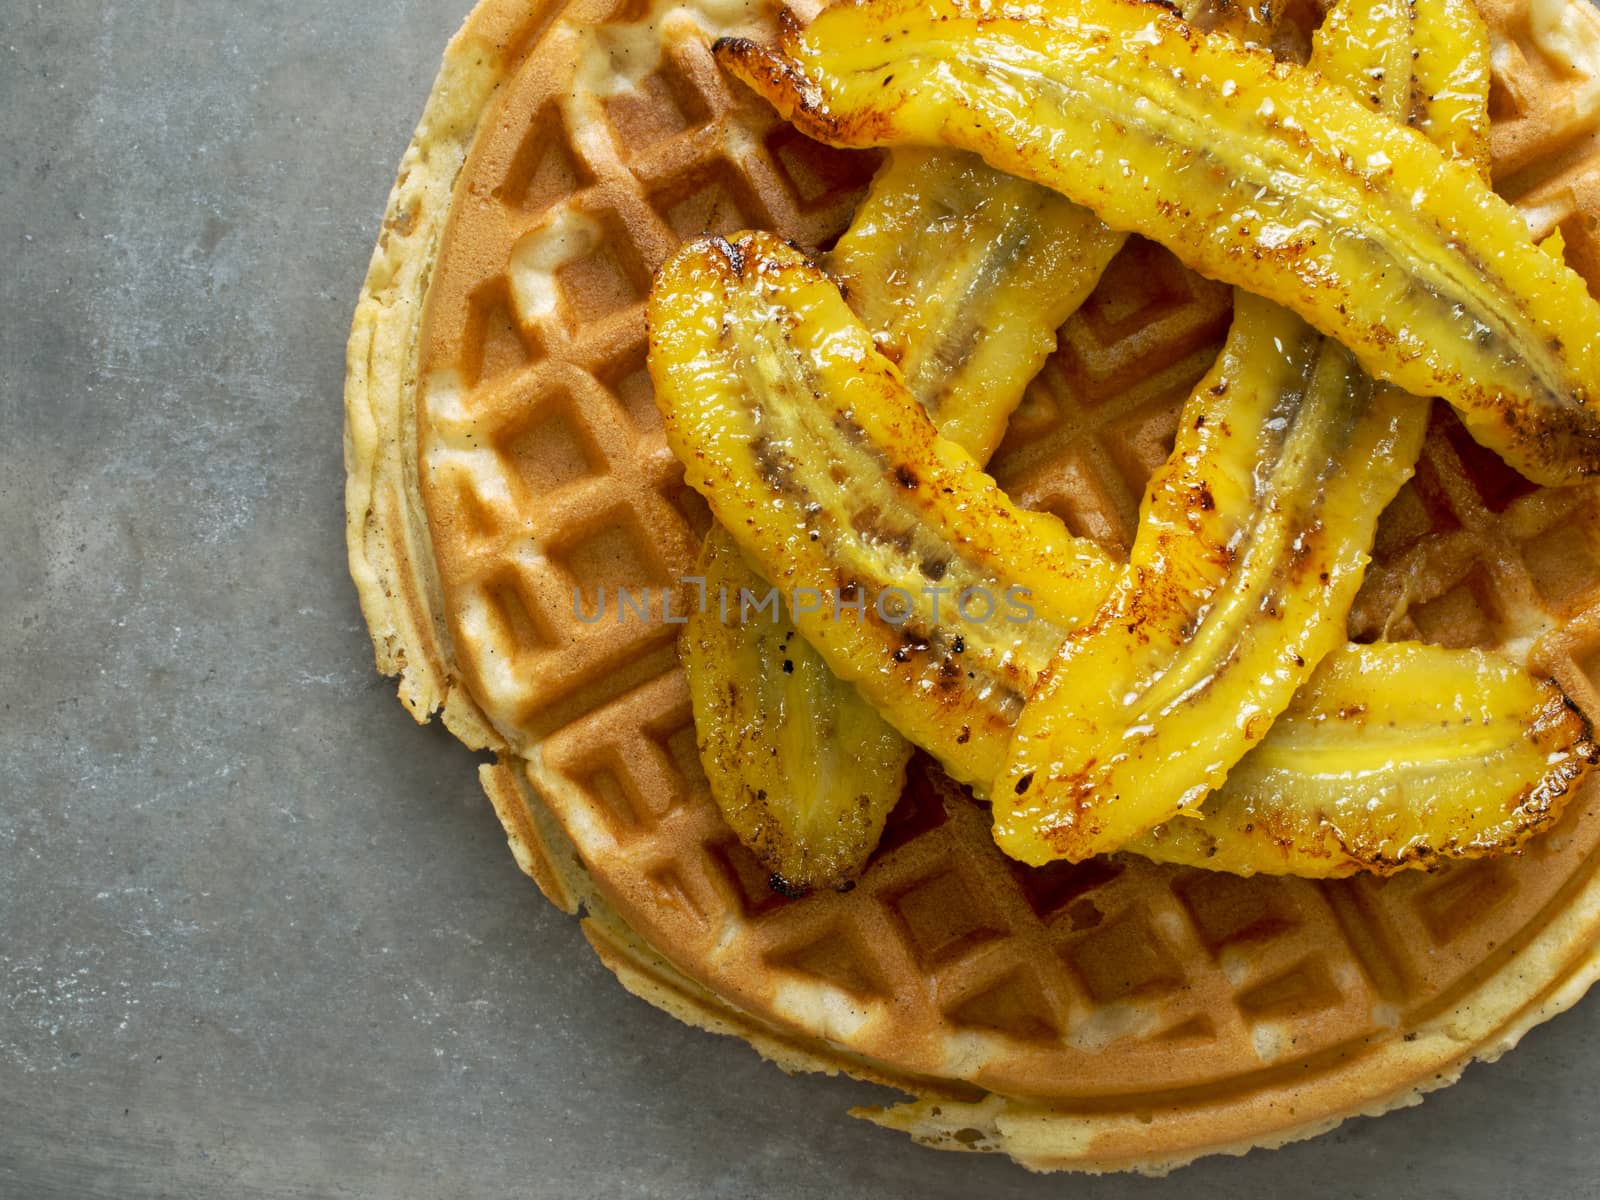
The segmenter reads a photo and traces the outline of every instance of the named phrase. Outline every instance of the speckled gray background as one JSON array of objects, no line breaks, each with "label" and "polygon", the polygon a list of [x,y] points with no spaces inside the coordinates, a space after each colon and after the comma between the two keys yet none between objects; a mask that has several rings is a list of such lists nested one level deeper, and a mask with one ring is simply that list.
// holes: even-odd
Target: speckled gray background
[{"label": "speckled gray background", "polygon": [[0,1198],[536,1196],[541,1197],[1191,1197],[1596,1196],[1600,1001],[1538,1029],[1514,1055],[1416,1108],[1284,1151],[1204,1164],[1166,1181],[1036,1179],[999,1160],[937,1155],[842,1115],[875,1090],[836,1079],[787,1079],[740,1044],[689,1030],[625,994],[513,866],[465,752],[440,731],[415,727],[376,673],[343,562],[339,398],[345,330],[393,171],[464,0],[0,2],[0,920]]}]

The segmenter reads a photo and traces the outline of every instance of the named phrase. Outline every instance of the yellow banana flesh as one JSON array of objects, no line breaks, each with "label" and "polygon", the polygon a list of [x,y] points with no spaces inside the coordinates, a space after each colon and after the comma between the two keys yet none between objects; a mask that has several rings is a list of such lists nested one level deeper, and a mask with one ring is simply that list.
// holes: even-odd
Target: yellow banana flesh
[{"label": "yellow banana flesh", "polygon": [[1471,166],[1485,182],[1489,174],[1489,133],[1488,94],[1490,83],[1489,41],[1487,27],[1471,0],[1373,0],[1335,5],[1316,33],[1317,65],[1328,82],[1340,85],[1371,111],[1408,124],[1451,157]]},{"label": "yellow banana flesh", "polygon": [[1419,395],[1439,395],[1457,407],[1472,434],[1538,483],[1568,483],[1600,469],[1600,307],[1577,274],[1536,249],[1515,209],[1493,194],[1469,165],[1373,112],[1337,85],[1217,34],[1205,34],[1139,0],[1061,0],[1043,8],[999,11],[981,0],[866,0],[828,8],[803,32],[790,27],[776,50],[737,38],[718,42],[718,58],[806,133],[837,145],[947,144],[978,152],[999,169],[1046,184],[1095,210],[1108,225],[1151,236],[1196,270],[1279,302],[1350,348],[1369,373]]},{"label": "yellow banana flesh", "polygon": [[718,526],[707,537],[698,571],[705,590],[705,603],[696,609],[684,631],[683,648],[701,755],[714,798],[732,829],[772,874],[774,886],[790,895],[843,882],[858,872],[879,840],[888,816],[901,795],[912,748],[852,687],[839,681],[786,617],[741,622],[720,617],[724,605],[735,610],[744,595],[763,595],[767,586],[744,562],[729,534]]},{"label": "yellow banana flesh", "polygon": [[894,151],[828,261],[850,305],[875,336],[880,349],[899,366],[909,391],[925,405],[942,435],[966,448],[980,463],[986,462],[1003,437],[1009,416],[1056,343],[1056,331],[1087,297],[1126,237],[1107,228],[1092,212],[1038,185],[997,172],[970,154],[909,148]]},{"label": "yellow banana flesh", "polygon": [[[1557,688],[1495,654],[1407,643],[1348,646],[1334,652],[1273,728],[1269,739],[1232,769],[1225,788],[1205,800],[1202,820],[1174,819],[1126,848],[1152,858],[1248,875],[1259,872],[1322,878],[1431,865],[1445,858],[1474,857],[1511,850],[1548,825],[1597,757],[1587,723]],[[1424,686],[1394,686],[1402,680]]]},{"label": "yellow banana flesh", "polygon": [[[1120,848],[1170,817],[1195,810],[1267,731],[1324,657],[1344,642],[1345,618],[1362,578],[1378,515],[1412,471],[1426,429],[1427,402],[1370,380],[1335,341],[1323,338],[1294,314],[1260,298],[1239,292],[1230,336],[1217,363],[1182,413],[1174,454],[1148,487],[1128,573],[1092,624],[1073,636],[1043,675],[1019,722],[1009,762],[994,791],[995,838],[1008,853],[1030,863],[1082,858]],[[1469,46],[1482,20],[1454,0],[1427,13],[1386,0],[1353,0],[1336,8],[1317,35],[1312,64],[1371,104],[1398,116],[1427,118],[1414,104],[1414,63],[1429,71],[1440,47],[1417,44],[1425,36]]]},{"label": "yellow banana flesh", "polygon": [[750,233],[733,240],[707,239],[688,245],[661,270],[649,300],[650,367],[669,442],[686,467],[686,476],[761,575],[778,586],[799,630],[832,669],[912,742],[935,750],[947,771],[962,782],[985,788],[1001,767],[1013,724],[1038,668],[1077,624],[1094,611],[1119,569],[1091,543],[1070,536],[1057,518],[1016,508],[964,449],[942,437],[823,272],[772,235]]}]

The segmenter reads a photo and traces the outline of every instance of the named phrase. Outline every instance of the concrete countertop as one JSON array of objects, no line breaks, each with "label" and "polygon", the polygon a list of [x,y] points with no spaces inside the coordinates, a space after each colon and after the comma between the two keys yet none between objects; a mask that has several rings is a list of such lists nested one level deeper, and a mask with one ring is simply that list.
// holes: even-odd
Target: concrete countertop
[{"label": "concrete countertop", "polygon": [[1600,1002],[1589,1001],[1424,1105],[1285,1150],[1202,1164],[1168,1180],[1035,1178],[1001,1160],[936,1154],[842,1115],[878,1091],[843,1080],[785,1077],[740,1043],[690,1030],[622,992],[578,934],[517,871],[475,779],[474,758],[440,730],[415,727],[376,672],[343,559],[340,397],[346,328],[394,170],[465,0],[131,4],[16,0],[0,28],[0,922],[0,1197],[617,1197],[1233,1197],[1579,1197],[1599,1194]]}]

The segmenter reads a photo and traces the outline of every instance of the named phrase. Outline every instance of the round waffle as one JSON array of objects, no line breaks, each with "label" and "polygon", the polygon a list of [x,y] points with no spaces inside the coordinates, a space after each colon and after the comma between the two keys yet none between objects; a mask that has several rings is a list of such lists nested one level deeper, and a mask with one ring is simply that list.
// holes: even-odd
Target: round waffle
[{"label": "round waffle", "polygon": [[[437,712],[461,740],[498,756],[481,774],[520,864],[583,929],[624,985],[688,1022],[741,1036],[788,1068],[840,1070],[900,1087],[912,1100],[866,1116],[938,1146],[1003,1151],[1034,1168],[1163,1170],[1205,1154],[1280,1143],[1413,1100],[1576,1000],[1600,969],[1600,790],[1585,789],[1557,829],[1519,855],[1394,877],[1320,882],[1175,870],[1126,856],[1029,870],[998,854],[984,812],[920,761],[874,859],[852,891],[785,899],[725,826],[703,783],[673,624],[582,620],[572,589],[670,587],[691,570],[709,516],[665,445],[645,369],[644,298],[653,270],[687,237],[759,226],[817,248],[841,231],[877,160],[810,143],[714,67],[708,43],[722,33],[770,34],[777,15],[754,4],[483,0],[452,44],[393,194],[349,343],[347,397],[348,532],[352,569],[383,669],[419,721]],[[1351,634],[1500,647],[1555,677],[1590,715],[1600,711],[1600,488],[1536,489],[1475,445],[1441,408],[1416,475],[1385,515]],[[1134,239],[1075,318],[1017,414],[992,470],[1010,494],[1115,549],[1127,548],[1146,476],[1169,453],[1179,404],[1213,359],[1229,320],[1229,290],[1191,275],[1160,249]],[[1588,5],[1561,0],[1487,0],[1494,41],[1494,180],[1541,236],[1559,228],[1569,260],[1600,291],[1600,27]]]}]

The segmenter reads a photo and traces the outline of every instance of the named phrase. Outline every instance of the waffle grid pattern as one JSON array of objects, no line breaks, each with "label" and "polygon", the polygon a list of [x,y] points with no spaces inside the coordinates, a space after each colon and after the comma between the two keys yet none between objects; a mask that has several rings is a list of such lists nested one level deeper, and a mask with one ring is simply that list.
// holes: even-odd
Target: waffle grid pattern
[{"label": "waffle grid pattern", "polygon": [[[1080,1103],[1206,1085],[1224,1090],[1343,1060],[1448,1008],[1535,931],[1564,888],[1589,875],[1600,834],[1589,793],[1519,861],[1466,864],[1433,874],[1329,883],[1230,877],[1118,859],[1033,871],[1008,862],[992,846],[984,813],[921,765],[871,867],[852,892],[783,900],[725,827],[706,793],[670,624],[581,620],[571,593],[666,584],[691,568],[708,516],[664,444],[645,375],[642,301],[652,270],[686,237],[759,225],[817,248],[841,230],[874,162],[807,143],[714,69],[705,17],[681,8],[590,13],[581,4],[556,23],[503,89],[471,155],[429,298],[420,414],[420,473],[457,662],[468,686],[625,920],[691,977],[766,1021],[921,1075],[963,1080],[1009,1094]],[[1352,634],[1508,647],[1556,676],[1589,713],[1600,713],[1600,497],[1594,488],[1537,491],[1474,446],[1441,410],[1417,475],[1385,517]],[[1115,549],[1127,549],[1145,480],[1170,449],[1178,406],[1213,358],[1229,318],[1228,290],[1192,276],[1163,251],[1135,240],[1115,263],[1020,408],[993,470],[1012,495]],[[1532,14],[1494,1],[1496,179],[1543,230],[1561,229],[1573,262],[1600,286],[1590,88]]]}]

